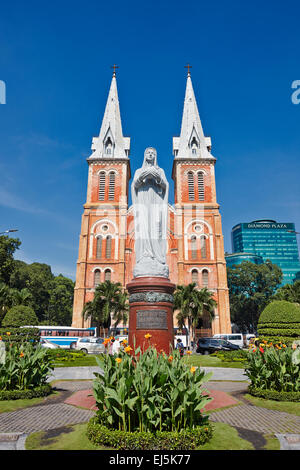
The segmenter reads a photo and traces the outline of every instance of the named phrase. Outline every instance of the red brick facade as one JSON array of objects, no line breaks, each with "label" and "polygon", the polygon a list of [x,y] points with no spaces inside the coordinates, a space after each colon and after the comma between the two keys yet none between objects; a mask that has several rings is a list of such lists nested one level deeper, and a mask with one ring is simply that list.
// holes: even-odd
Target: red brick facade
[{"label": "red brick facade", "polygon": [[[212,333],[231,332],[228,294],[221,219],[216,199],[215,176],[215,158],[180,158],[175,154],[172,177],[175,189],[174,206],[169,205],[168,216],[168,238],[167,261],[170,272],[170,281],[176,285],[195,282],[201,287],[207,287],[214,292],[214,296],[218,304],[214,321],[211,326]],[[108,157],[102,158],[93,158],[93,154],[88,160],[89,166],[87,197],[82,218],[74,302],[73,325],[78,327],[87,326],[89,322],[84,322],[81,314],[84,304],[93,298],[95,285],[107,279],[121,283],[124,287],[132,281],[135,261],[134,242],[134,224],[132,207],[128,207],[128,195],[131,175],[128,155],[123,158]]]}]

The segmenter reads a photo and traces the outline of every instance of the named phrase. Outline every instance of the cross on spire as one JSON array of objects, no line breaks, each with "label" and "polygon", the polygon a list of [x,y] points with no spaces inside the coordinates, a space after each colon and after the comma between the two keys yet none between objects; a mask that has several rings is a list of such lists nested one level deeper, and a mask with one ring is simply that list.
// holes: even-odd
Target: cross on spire
[{"label": "cross on spire", "polygon": [[110,67],[114,69],[113,74],[113,76],[116,76],[116,69],[119,68],[115,63],[113,66]]},{"label": "cross on spire", "polygon": [[190,76],[190,68],[192,68],[192,67],[189,63],[185,66],[184,67],[188,69],[188,76]]}]

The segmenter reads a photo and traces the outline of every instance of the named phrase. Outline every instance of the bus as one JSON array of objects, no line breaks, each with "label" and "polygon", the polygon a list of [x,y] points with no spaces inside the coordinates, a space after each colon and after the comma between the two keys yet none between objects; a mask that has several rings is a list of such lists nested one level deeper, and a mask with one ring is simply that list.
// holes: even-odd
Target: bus
[{"label": "bus", "polygon": [[[56,344],[62,348],[67,349],[72,348],[71,344],[76,342],[79,338],[84,337],[96,337],[96,327],[84,328],[79,328],[67,326],[46,326],[43,325],[39,326],[32,326],[32,327],[40,330],[40,337],[50,341]],[[30,326],[26,326],[28,329]]]},{"label": "bus", "polygon": [[123,326],[119,327],[111,327],[109,330],[108,335],[113,337],[120,341],[123,341],[124,339],[128,340],[128,335],[129,327],[127,326]]}]

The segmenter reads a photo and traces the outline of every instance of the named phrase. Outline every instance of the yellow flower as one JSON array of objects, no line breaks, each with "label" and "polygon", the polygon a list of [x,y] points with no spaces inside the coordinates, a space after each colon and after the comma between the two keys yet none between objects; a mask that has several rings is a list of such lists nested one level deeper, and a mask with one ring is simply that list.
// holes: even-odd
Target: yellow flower
[{"label": "yellow flower", "polygon": [[131,346],[126,346],[128,347],[124,348],[124,350],[126,353],[131,351],[132,350]]},{"label": "yellow flower", "polygon": [[120,358],[116,358],[116,361],[119,365],[122,361],[122,359]]},{"label": "yellow flower", "polygon": [[188,350],[187,349],[186,354],[191,355],[192,353],[192,351]]},{"label": "yellow flower", "polygon": [[288,347],[284,344],[281,346],[284,348]]},{"label": "yellow flower", "polygon": [[122,341],[123,344],[127,344],[128,343],[127,339],[125,339]]},{"label": "yellow flower", "polygon": [[148,335],[147,333],[144,337],[147,339],[149,339],[153,336],[152,335],[148,333]]},{"label": "yellow flower", "polygon": [[190,371],[193,375],[195,373],[196,369],[197,368],[193,366],[194,367],[191,367]]},{"label": "yellow flower", "polygon": [[7,332],[6,335],[9,336],[12,334],[9,332]]}]

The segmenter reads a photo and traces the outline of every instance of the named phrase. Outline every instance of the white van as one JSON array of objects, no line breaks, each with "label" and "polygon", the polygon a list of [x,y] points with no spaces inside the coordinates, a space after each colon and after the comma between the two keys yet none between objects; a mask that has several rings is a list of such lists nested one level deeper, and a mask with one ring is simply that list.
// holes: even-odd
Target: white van
[{"label": "white van", "polygon": [[233,334],[216,334],[212,337],[219,339],[223,339],[234,344],[238,345],[241,349],[244,348],[244,343],[243,334],[235,333],[231,333]]}]

